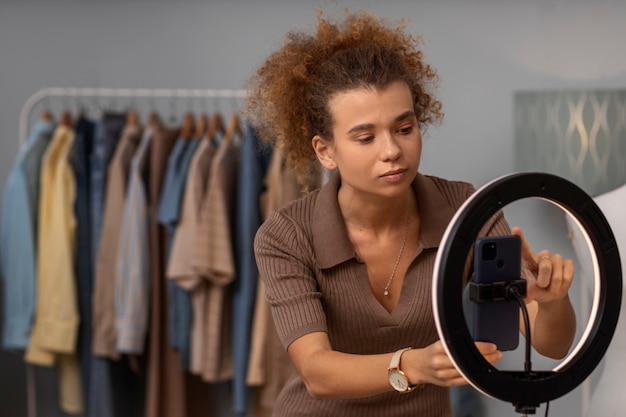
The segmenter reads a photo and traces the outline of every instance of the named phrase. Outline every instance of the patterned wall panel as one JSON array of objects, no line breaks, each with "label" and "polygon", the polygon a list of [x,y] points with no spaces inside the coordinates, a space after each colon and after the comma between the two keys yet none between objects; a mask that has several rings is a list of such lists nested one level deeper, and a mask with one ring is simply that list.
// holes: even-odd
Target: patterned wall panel
[{"label": "patterned wall panel", "polygon": [[519,92],[514,94],[514,106],[516,166],[517,171],[536,171],[552,173],[563,177],[577,184],[589,194],[595,196],[616,188],[626,183],[626,90],[596,90],[592,91],[559,91]]}]

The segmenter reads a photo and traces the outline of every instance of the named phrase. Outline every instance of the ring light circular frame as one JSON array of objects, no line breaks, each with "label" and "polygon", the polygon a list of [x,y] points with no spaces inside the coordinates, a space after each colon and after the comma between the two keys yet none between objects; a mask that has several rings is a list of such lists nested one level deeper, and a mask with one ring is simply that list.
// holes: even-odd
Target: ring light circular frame
[{"label": "ring light circular frame", "polygon": [[[455,366],[470,384],[485,395],[518,405],[537,405],[560,397],[572,390],[585,380],[601,360],[609,345],[616,327],[621,303],[622,289],[622,273],[617,243],[606,219],[592,198],[576,185],[558,176],[542,173],[515,173],[498,178],[480,188],[459,208],[445,232],[437,255],[433,277],[432,296],[436,326],[444,347]],[[559,365],[550,371],[537,371],[529,373],[500,371],[487,362],[476,348],[465,321],[462,303],[465,260],[480,230],[490,217],[509,203],[528,197],[537,197],[551,202],[570,214],[581,228],[590,248],[595,277],[594,294],[590,318],[579,342]]]}]

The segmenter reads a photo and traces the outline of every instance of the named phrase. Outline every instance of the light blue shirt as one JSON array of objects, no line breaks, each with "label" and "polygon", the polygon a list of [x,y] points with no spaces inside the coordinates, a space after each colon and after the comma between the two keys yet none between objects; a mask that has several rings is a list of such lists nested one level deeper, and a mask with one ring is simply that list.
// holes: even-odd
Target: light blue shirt
[{"label": "light blue shirt", "polygon": [[40,169],[42,156],[51,140],[56,124],[52,121],[38,120],[31,130],[27,143],[22,146],[15,160],[3,192],[2,213],[0,224],[0,277],[3,287],[4,318],[2,344],[5,349],[23,350],[28,346],[34,318],[36,274],[36,261],[38,205],[40,186]]}]

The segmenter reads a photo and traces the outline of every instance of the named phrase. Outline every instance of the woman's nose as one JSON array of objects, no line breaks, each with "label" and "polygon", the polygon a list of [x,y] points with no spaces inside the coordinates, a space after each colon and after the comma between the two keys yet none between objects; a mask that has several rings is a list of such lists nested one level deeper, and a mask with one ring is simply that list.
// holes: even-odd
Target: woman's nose
[{"label": "woman's nose", "polygon": [[385,160],[394,160],[398,158],[401,153],[401,148],[398,144],[396,139],[393,134],[390,133],[384,136],[383,143],[381,153]]}]

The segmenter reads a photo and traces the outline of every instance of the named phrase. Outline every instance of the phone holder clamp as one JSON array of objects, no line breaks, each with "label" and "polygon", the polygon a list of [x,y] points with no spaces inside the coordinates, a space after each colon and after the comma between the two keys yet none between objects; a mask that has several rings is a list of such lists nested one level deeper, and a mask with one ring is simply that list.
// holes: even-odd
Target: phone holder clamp
[{"label": "phone holder clamp", "polygon": [[521,278],[517,280],[505,281],[499,281],[488,283],[479,283],[471,282],[469,285],[469,294],[470,300],[477,303],[513,300],[512,292],[523,298],[527,296],[527,281]]}]

